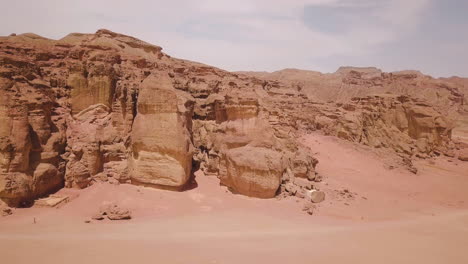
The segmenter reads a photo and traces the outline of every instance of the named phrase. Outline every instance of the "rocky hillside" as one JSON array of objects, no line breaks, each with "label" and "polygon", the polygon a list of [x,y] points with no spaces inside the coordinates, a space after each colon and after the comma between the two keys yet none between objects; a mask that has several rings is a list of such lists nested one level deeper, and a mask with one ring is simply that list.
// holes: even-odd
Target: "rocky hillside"
[{"label": "rocky hillside", "polygon": [[346,102],[356,97],[362,97],[375,94],[383,94],[387,93],[408,96],[426,101],[440,110],[453,114],[468,111],[465,94],[468,94],[468,83],[466,79],[457,77],[436,79],[416,71],[404,71],[387,73],[373,67],[364,68],[354,67],[342,67],[334,73],[324,74],[319,72],[293,69],[287,69],[270,73],[264,72],[239,72],[241,73],[267,80],[276,80],[284,82],[296,87],[313,99],[326,102],[333,101],[342,102]]},{"label": "rocky hillside", "polygon": [[[60,40],[50,40],[30,33],[0,38],[0,199],[12,206],[23,206],[62,187],[85,188],[97,181],[110,181],[181,190],[191,183],[193,172],[201,168],[207,175],[215,175],[234,192],[255,197],[270,198],[282,193],[308,199],[316,199],[313,183],[319,180],[314,169],[318,162],[298,140],[300,134],[317,130],[370,146],[387,148],[398,153],[410,164],[412,156],[427,157],[440,154],[455,155],[457,150],[451,139],[452,122],[445,113],[457,111],[464,106],[464,97],[455,85],[412,72],[386,74],[374,69],[361,70],[343,69],[333,75],[320,75],[320,80],[312,84],[232,73],[198,63],[173,58],[162,52],[162,48],[131,37],[100,29],[94,34],[71,34]],[[403,90],[407,85],[426,88],[422,91],[391,96],[387,94],[369,96],[370,89],[385,93],[391,86]],[[444,104],[449,104],[449,108],[439,108]]]},{"label": "rocky hillside", "polygon": [[319,72],[295,69],[286,69],[274,72],[240,72],[238,73],[256,77],[264,80],[277,81],[287,84],[306,94],[310,100],[324,103],[329,102],[336,102],[340,104],[352,104],[355,99],[372,95],[380,96],[385,94],[397,96],[404,96],[424,103],[433,107],[439,112],[451,118],[454,137],[468,144],[468,106],[467,102],[468,88],[468,78],[453,77],[436,79],[416,71],[384,72],[374,67],[341,67],[335,73],[325,74]]}]

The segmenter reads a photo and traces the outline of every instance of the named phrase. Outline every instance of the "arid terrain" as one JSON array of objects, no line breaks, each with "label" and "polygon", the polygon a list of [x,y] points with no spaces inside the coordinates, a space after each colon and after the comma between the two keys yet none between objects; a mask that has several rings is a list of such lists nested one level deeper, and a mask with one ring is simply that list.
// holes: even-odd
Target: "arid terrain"
[{"label": "arid terrain", "polygon": [[330,74],[291,69],[274,72],[230,72],[195,62],[174,58],[162,52],[162,48],[109,30],[100,30],[93,34],[73,33],[59,40],[51,40],[31,33],[0,38],[0,260],[5,263],[155,263],[345,263],[468,263],[468,136],[467,79],[458,77],[436,79],[416,71],[386,73],[376,68],[343,67]]}]

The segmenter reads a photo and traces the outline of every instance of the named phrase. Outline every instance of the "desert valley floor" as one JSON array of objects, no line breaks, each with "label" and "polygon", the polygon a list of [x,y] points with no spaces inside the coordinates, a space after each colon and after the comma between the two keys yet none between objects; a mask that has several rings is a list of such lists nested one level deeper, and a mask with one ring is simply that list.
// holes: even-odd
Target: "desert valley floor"
[{"label": "desert valley floor", "polygon": [[[83,190],[61,189],[74,198],[68,203],[58,208],[40,208],[16,209],[14,214],[0,219],[0,246],[3,263],[30,263],[40,259],[42,263],[155,263],[154,258],[159,263],[392,263],[468,263],[468,191],[468,163],[445,157],[417,162],[420,173],[415,175],[405,170],[385,168],[385,158],[365,147],[335,138],[310,133],[301,139],[313,149],[320,160],[317,170],[320,175],[327,175],[320,188],[327,193],[327,200],[319,205],[313,217],[302,211],[303,202],[293,197],[282,199],[257,199],[234,194],[219,186],[219,180],[215,177],[196,174],[197,186],[181,193],[123,184],[119,185],[100,183]],[[104,201],[117,201],[133,210],[133,219],[129,221],[95,221],[85,223]]]}]

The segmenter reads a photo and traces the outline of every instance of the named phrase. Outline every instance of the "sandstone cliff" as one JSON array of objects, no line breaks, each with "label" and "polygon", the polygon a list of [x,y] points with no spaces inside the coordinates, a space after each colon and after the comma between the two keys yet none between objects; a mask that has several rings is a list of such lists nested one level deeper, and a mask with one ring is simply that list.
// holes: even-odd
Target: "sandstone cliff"
[{"label": "sandstone cliff", "polygon": [[[320,84],[323,89],[308,88],[285,81],[266,79],[228,72],[201,64],[173,58],[163,53],[161,48],[131,37],[101,29],[94,34],[71,34],[60,40],[52,40],[29,34],[0,38],[0,199],[12,206],[22,206],[61,187],[85,188],[97,181],[115,181],[178,190],[183,189],[191,179],[195,170],[201,169],[208,175],[215,175],[234,192],[255,197],[270,198],[280,193],[294,193],[303,198],[306,190],[311,190],[316,179],[315,167],[318,161],[297,141],[301,133],[316,130],[372,146],[391,148],[409,157],[416,155],[423,157],[452,151],[451,122],[437,107],[444,103],[451,103],[449,111],[456,111],[464,104],[464,97],[451,84],[414,73],[384,74],[373,69],[365,72],[343,69],[337,75],[349,86],[340,88],[361,91],[351,95],[337,92],[340,98],[335,98],[329,90],[328,97],[320,94],[331,85],[335,87],[336,78],[320,77],[329,80]],[[418,85],[429,82],[437,98],[443,98],[434,105],[412,94],[370,97],[362,90],[385,86]],[[312,97],[322,97],[327,100],[356,97],[347,103],[325,103],[313,100]]]}]

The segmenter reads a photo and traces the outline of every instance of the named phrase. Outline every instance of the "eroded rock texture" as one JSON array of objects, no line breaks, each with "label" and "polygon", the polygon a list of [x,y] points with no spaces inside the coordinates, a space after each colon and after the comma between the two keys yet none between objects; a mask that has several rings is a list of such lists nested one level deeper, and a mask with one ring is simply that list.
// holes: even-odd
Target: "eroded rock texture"
[{"label": "eroded rock texture", "polygon": [[462,78],[436,79],[416,71],[383,72],[379,69],[372,67],[342,67],[334,73],[325,74],[318,72],[293,69],[287,69],[271,73],[243,72],[248,75],[253,76],[272,81],[280,81],[297,88],[315,100],[326,102],[332,102],[344,103],[349,101],[353,98],[364,97],[371,95],[388,93],[398,95],[406,95],[413,98],[430,102],[432,106],[440,107],[453,114],[463,110],[467,110],[465,94],[467,90],[466,86],[467,80]]},{"label": "eroded rock texture", "polygon": [[451,132],[453,125],[450,120],[426,103],[403,96],[382,95],[351,99],[351,104],[344,104],[334,110],[334,114],[327,114],[317,117],[315,123],[325,132],[348,140],[362,143],[377,148],[384,147],[391,148],[400,153],[424,157],[436,153],[447,153],[451,148]]},{"label": "eroded rock texture", "polygon": [[[421,99],[415,99],[410,95],[360,97],[345,102],[329,103],[312,99],[315,90],[302,87],[296,83],[254,77],[228,72],[201,64],[173,58],[163,53],[161,48],[131,37],[100,29],[96,34],[71,34],[60,40],[49,40],[33,34],[26,34],[0,38],[0,199],[13,206],[19,206],[63,187],[85,188],[94,182],[111,180],[115,182],[139,184],[176,190],[184,189],[196,169],[201,169],[208,175],[215,175],[234,192],[255,197],[268,198],[284,193],[310,198],[316,176],[315,167],[318,161],[299,142],[301,133],[316,130],[372,146],[392,148],[410,157],[415,155],[426,156],[451,151],[451,123],[441,111]],[[339,73],[341,82],[345,82],[354,87],[424,83],[428,78],[408,73],[387,75],[374,70],[367,72],[342,69]],[[463,105],[464,97],[450,84],[440,80],[443,96],[458,106]],[[325,83],[335,83],[332,78]]]},{"label": "eroded rock texture", "polygon": [[130,176],[132,183],[163,186],[179,188],[184,186],[190,178],[192,163],[193,148],[189,131],[191,129],[189,121],[192,115],[193,102],[188,95],[178,94],[172,83],[171,79],[165,74],[157,76],[150,76],[145,79],[141,86],[137,106],[137,114],[133,124],[130,163]]}]

